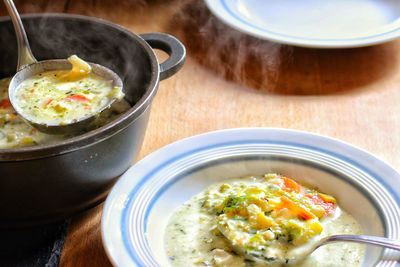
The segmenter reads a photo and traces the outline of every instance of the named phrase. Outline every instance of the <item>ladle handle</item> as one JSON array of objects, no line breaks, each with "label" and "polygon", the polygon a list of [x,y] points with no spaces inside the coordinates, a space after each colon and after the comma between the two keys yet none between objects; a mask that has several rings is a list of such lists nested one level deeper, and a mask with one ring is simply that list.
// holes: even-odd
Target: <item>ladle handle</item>
[{"label": "ladle handle", "polygon": [[321,245],[329,242],[342,242],[340,241],[352,242],[368,244],[372,245],[381,246],[387,248],[396,250],[400,250],[400,241],[392,240],[387,238],[374,236],[356,235],[334,235],[326,238],[325,239],[321,244]]},{"label": "ladle handle", "polygon": [[31,51],[25,30],[18,12],[12,0],[3,0],[6,6],[9,14],[13,23],[16,34],[17,41],[18,47],[18,56],[17,71],[18,71],[28,64],[36,63],[37,61],[33,55]]},{"label": "ladle handle", "polygon": [[159,49],[167,53],[170,56],[167,60],[160,64],[160,80],[163,80],[171,76],[181,69],[185,61],[186,55],[186,50],[183,44],[179,40],[172,36],[168,34],[160,33],[148,33],[139,35],[154,49]]}]

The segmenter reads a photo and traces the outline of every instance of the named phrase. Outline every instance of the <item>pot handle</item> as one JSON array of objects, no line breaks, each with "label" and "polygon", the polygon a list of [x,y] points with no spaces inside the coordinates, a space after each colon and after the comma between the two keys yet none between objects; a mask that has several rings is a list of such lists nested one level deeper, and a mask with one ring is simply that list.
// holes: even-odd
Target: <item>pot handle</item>
[{"label": "pot handle", "polygon": [[183,44],[179,40],[172,36],[168,34],[160,33],[148,33],[144,34],[140,34],[140,37],[144,39],[153,49],[159,49],[167,53],[170,56],[167,60],[160,64],[160,80],[163,80],[173,75],[181,69],[185,61],[186,55],[186,50]]}]

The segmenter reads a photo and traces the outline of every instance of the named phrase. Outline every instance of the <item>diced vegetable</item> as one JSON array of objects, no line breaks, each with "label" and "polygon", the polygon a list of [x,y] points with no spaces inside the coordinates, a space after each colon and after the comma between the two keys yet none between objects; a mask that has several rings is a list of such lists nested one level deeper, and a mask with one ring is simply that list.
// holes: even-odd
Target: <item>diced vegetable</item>
[{"label": "diced vegetable", "polygon": [[300,185],[298,184],[293,180],[289,178],[285,177],[276,177],[278,178],[273,178],[271,182],[276,183],[281,186],[281,189],[287,192],[292,192],[299,193],[300,191]]},{"label": "diced vegetable", "polygon": [[71,96],[67,96],[66,99],[74,100],[83,101],[88,101],[89,99],[83,95],[69,95]]},{"label": "diced vegetable", "polygon": [[[203,208],[208,209],[210,213],[216,214],[218,222],[218,229],[235,244],[241,244],[247,248],[255,248],[261,246],[266,246],[275,239],[281,242],[294,245],[305,243],[314,236],[319,235],[323,229],[319,220],[324,216],[329,214],[334,211],[335,207],[334,205],[335,199],[326,194],[322,194],[312,190],[304,189],[296,182],[289,178],[273,174],[265,175],[264,183],[255,185],[253,184],[236,184],[230,185],[224,184],[219,187],[217,197],[213,199],[211,197],[206,200]],[[304,196],[305,191],[310,193]]]},{"label": "diced vegetable", "polygon": [[319,194],[308,195],[310,194],[305,195],[306,199],[307,198],[313,203],[323,208],[325,212],[324,216],[329,216],[333,214],[335,209],[335,204],[336,200],[332,197],[328,198],[330,197],[327,195],[318,193]]},{"label": "diced vegetable", "polygon": [[46,106],[50,104],[53,100],[54,99],[49,99],[49,100],[45,102],[44,106]]},{"label": "diced vegetable", "polygon": [[91,71],[91,66],[83,60],[78,57],[75,55],[68,57],[68,61],[72,64],[72,68],[69,72],[65,72],[60,75],[59,78],[64,81],[76,81],[81,79],[88,75]]},{"label": "diced vegetable", "polygon": [[249,213],[249,217],[248,219],[251,226],[256,229],[260,230],[269,228],[273,223],[272,219],[271,218],[267,218],[263,212],[262,212],[261,208],[254,204],[252,204],[247,207],[248,215]]},{"label": "diced vegetable", "polygon": [[66,111],[67,109],[67,107],[60,105],[62,104],[58,104],[52,107],[59,113],[62,113]]},{"label": "diced vegetable", "polygon": [[316,217],[313,213],[309,211],[306,207],[299,203],[296,203],[288,198],[284,196],[281,197],[281,202],[283,203],[283,207],[288,209],[294,213],[295,214],[301,217],[306,220],[315,219]]},{"label": "diced vegetable", "polygon": [[33,142],[33,138],[31,137],[23,137],[21,140],[22,143],[25,144],[31,144]]},{"label": "diced vegetable", "polygon": [[329,195],[321,193],[316,193],[326,202],[336,203],[336,199],[333,197]]}]

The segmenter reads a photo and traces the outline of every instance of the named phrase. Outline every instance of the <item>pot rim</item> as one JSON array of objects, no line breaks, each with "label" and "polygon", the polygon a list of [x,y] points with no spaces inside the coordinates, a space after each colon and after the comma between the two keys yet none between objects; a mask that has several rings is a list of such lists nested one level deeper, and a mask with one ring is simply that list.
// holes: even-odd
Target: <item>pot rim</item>
[{"label": "pot rim", "polygon": [[[8,149],[0,149],[0,162],[9,162],[29,160],[55,156],[71,152],[90,146],[94,145],[108,138],[124,129],[145,111],[150,104],[158,89],[160,70],[159,63],[156,55],[151,47],[143,38],[124,27],[108,21],[99,18],[95,18],[82,15],[58,13],[34,13],[21,16],[22,20],[34,18],[63,18],[81,21],[89,21],[105,25],[126,34],[138,42],[147,53],[150,60],[150,67],[151,77],[146,90],[143,96],[127,111],[114,120],[96,129],[75,137],[51,144],[44,144],[28,147]],[[10,16],[0,17],[0,23],[11,21]]]}]

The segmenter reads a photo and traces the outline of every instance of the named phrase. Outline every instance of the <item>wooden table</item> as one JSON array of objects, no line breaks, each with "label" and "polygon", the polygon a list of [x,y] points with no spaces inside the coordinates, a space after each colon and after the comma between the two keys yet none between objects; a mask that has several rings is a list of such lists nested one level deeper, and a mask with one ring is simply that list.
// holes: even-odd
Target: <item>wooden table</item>
[{"label": "wooden table", "polygon": [[[340,139],[370,152],[400,170],[400,66],[400,40],[371,47],[352,49],[325,50],[301,48],[277,44],[250,37],[226,26],[210,14],[202,0],[144,0],[116,1],[42,0],[38,1],[14,1],[21,13],[44,12],[76,13],[105,19],[126,27],[136,33],[155,32],[165,32],[176,36],[186,45],[188,54],[185,66],[179,73],[161,83],[158,93],[153,102],[149,124],[139,159],[168,144],[186,137],[214,130],[241,127],[277,127],[308,131]],[[65,243],[60,266],[111,266],[101,242],[100,223],[103,204],[73,218]],[[5,9],[1,6],[0,15],[6,15]],[[162,53],[158,53],[161,59],[167,58]]]}]

